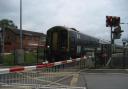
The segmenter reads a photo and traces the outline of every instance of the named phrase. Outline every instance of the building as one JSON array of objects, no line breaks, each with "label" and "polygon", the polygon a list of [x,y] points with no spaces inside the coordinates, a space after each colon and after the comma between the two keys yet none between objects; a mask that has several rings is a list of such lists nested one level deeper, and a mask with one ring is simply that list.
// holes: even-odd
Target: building
[{"label": "building", "polygon": [[[20,31],[19,29],[9,28],[5,28],[5,29],[0,31],[0,37],[1,41],[0,39],[1,48],[0,46],[1,50],[4,48],[4,50],[2,51],[7,52],[11,52],[15,50],[20,48]],[[45,45],[45,39],[46,35],[42,33],[30,31],[24,30],[22,30],[22,37],[23,45],[23,49],[28,50],[34,50],[38,48],[39,47],[44,47]]]}]

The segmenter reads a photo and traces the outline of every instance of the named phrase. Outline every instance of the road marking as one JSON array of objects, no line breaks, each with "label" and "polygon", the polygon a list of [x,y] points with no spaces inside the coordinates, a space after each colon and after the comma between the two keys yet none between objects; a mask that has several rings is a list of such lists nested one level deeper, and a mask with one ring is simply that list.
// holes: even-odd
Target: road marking
[{"label": "road marking", "polygon": [[79,76],[79,74],[74,74],[72,79],[70,83],[70,86],[76,86]]}]

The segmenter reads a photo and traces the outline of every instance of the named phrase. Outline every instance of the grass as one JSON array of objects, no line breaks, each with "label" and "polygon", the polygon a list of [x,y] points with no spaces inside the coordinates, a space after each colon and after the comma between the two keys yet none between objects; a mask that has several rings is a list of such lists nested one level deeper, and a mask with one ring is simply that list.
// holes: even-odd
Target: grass
[{"label": "grass", "polygon": [[9,55],[4,55],[3,60],[3,65],[7,66],[11,66],[14,65],[14,55],[12,54],[7,54]]},{"label": "grass", "polygon": [[[30,53],[25,53],[24,58],[24,64],[27,65],[32,65],[37,63],[37,53],[29,52]],[[6,66],[11,66],[18,65],[14,62],[16,62],[15,55],[13,54],[6,54],[8,55],[4,55],[3,60],[3,65]]]},{"label": "grass", "polygon": [[28,65],[36,64],[37,62],[37,53],[36,53],[28,52],[30,53],[25,53],[25,64]]}]

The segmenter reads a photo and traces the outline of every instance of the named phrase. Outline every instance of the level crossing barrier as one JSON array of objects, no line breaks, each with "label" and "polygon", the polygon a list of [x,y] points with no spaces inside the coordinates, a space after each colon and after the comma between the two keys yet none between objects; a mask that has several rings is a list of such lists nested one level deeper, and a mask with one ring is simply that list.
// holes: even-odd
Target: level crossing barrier
[{"label": "level crossing barrier", "polygon": [[[68,60],[62,61],[51,63],[44,63],[33,66],[23,66],[8,68],[0,69],[0,89],[84,89],[86,88],[80,87],[74,87],[69,85],[71,84],[70,82],[72,79],[73,75],[80,72],[80,70],[86,67],[86,62],[87,58],[85,57],[83,58],[79,58]],[[66,83],[65,81],[66,79]],[[51,87],[52,85],[52,88]]]}]

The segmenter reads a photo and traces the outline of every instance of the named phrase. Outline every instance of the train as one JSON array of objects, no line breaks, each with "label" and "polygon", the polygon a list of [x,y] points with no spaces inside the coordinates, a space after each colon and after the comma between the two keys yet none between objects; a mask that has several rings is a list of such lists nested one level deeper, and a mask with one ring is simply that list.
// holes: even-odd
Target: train
[{"label": "train", "polygon": [[[101,41],[100,39],[84,34],[80,32],[74,28],[71,28],[63,26],[55,26],[47,30],[46,43],[46,57],[47,61],[52,62],[54,62],[66,60],[72,58],[78,58],[83,57],[89,54],[86,53],[94,53],[96,49],[99,56],[100,54],[100,56],[105,54],[107,59],[108,60],[110,56],[111,47],[110,42]],[[103,59],[102,57],[101,59]]]},{"label": "train", "polygon": [[46,40],[47,50],[47,57],[46,57],[49,62],[60,61],[71,58],[83,57],[82,56],[86,55],[86,52],[89,51],[93,50],[99,46],[99,39],[93,37],[88,35],[86,35],[82,33],[81,33],[74,28],[70,28],[63,26],[55,26],[53,27],[49,29],[48,28]]}]

